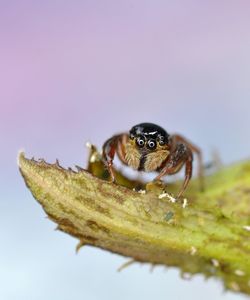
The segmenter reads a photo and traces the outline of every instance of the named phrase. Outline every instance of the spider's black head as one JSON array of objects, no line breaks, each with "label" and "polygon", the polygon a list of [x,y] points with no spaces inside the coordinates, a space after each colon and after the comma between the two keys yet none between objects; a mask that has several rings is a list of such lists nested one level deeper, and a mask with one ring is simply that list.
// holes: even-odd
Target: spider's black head
[{"label": "spider's black head", "polygon": [[155,124],[149,123],[142,123],[137,125],[133,126],[129,133],[130,135],[130,139],[136,139],[136,143],[139,148],[144,148],[145,144],[147,149],[151,150],[155,150],[157,147],[157,145],[164,146],[164,145],[168,145],[169,141],[169,134],[161,127]]}]

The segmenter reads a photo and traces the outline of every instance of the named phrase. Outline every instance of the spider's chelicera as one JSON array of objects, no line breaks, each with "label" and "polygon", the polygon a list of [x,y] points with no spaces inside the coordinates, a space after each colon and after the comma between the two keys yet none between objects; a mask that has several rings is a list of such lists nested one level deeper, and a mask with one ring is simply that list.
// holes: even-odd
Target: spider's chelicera
[{"label": "spider's chelicera", "polygon": [[132,127],[129,133],[123,133],[113,136],[104,143],[103,148],[103,159],[108,168],[112,181],[115,181],[115,176],[112,166],[115,152],[124,164],[129,166],[136,170],[141,171],[150,172],[155,171],[160,172],[154,180],[160,180],[164,175],[177,173],[185,164],[185,179],[181,189],[177,197],[181,196],[185,190],[192,175],[192,171],[193,151],[198,155],[199,169],[198,177],[202,178],[202,160],[201,151],[194,145],[181,136],[176,134],[172,135],[168,134],[163,128],[155,124],[149,123],[142,123]]}]

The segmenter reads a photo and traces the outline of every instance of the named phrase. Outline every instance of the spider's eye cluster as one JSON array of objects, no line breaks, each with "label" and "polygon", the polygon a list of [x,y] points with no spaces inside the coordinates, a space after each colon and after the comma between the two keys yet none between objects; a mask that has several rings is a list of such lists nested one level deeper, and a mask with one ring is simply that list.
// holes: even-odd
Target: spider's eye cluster
[{"label": "spider's eye cluster", "polygon": [[140,123],[140,124],[133,126],[130,131],[130,138],[131,140],[135,140],[137,146],[141,148],[145,146],[150,150],[158,149],[157,148],[157,146],[163,147],[165,146],[167,147],[169,143],[169,134],[161,127],[155,124],[151,123]]}]

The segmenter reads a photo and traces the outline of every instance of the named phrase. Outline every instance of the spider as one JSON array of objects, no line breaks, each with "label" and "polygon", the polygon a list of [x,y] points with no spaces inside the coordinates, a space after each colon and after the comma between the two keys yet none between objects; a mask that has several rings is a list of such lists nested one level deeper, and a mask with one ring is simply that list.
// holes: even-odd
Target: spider
[{"label": "spider", "polygon": [[103,152],[102,156],[104,162],[107,167],[111,177],[112,182],[115,182],[115,177],[112,165],[115,154],[116,152],[122,163],[136,170],[141,171],[150,172],[155,171],[159,173],[155,178],[154,181],[160,181],[163,176],[177,173],[185,164],[185,178],[182,186],[177,196],[177,198],[181,197],[186,189],[189,182],[192,176],[193,151],[198,155],[198,177],[202,180],[203,175],[202,166],[202,154],[198,147],[197,147],[178,134],[170,135],[161,127],[152,123],[142,123],[132,127],[129,133],[123,133],[115,135],[107,140],[103,145]]}]

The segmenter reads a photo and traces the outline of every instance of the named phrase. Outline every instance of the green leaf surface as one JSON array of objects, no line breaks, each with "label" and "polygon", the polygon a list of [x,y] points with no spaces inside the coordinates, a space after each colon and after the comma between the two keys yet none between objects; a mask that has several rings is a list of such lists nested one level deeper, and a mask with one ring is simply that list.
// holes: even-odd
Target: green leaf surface
[{"label": "green leaf surface", "polygon": [[221,279],[228,290],[250,294],[250,162],[243,162],[222,169],[214,174],[206,177],[206,188],[204,193],[199,192],[197,179],[192,180],[185,195],[186,199],[175,200],[174,196],[180,187],[180,182],[173,183],[166,186],[150,184],[146,185],[138,181],[131,181],[116,170],[117,184],[109,183],[107,172],[96,149],[92,145],[87,171],[78,167],[77,171],[62,168],[58,163],[49,164],[42,160],[38,161],[26,159],[23,152],[19,156],[19,168],[26,184],[37,201],[41,204],[51,220],[57,223],[59,229],[79,239],[78,249],[83,245],[88,244],[130,257],[137,261],[180,268],[182,275],[204,274],[207,278],[213,276]]}]

